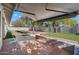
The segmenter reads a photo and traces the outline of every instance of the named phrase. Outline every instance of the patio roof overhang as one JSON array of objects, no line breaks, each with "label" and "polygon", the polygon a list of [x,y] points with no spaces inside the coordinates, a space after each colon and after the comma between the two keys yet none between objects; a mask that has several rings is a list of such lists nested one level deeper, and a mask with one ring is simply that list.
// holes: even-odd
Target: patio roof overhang
[{"label": "patio roof overhang", "polygon": [[1,4],[3,5],[3,9],[8,22],[9,23],[10,23],[12,14],[13,12],[13,10],[23,12],[24,14],[25,15],[26,15],[31,18],[35,21],[46,21],[52,18],[55,19],[60,18],[64,18],[62,17],[66,18],[73,17],[77,15],[79,10],[79,3],[47,3],[49,4],[45,3],[18,3],[14,4]]},{"label": "patio roof overhang", "polygon": [[40,22],[49,21],[53,20],[51,21],[55,20],[59,20],[65,18],[71,18],[76,16],[77,14],[78,16],[78,12],[76,11],[74,12],[65,14],[53,17],[50,18],[42,19],[35,22]]},{"label": "patio roof overhang", "polygon": [[14,7],[14,5],[12,4],[2,4],[3,8],[4,15],[6,19],[8,25],[9,24],[10,24],[12,14]]}]

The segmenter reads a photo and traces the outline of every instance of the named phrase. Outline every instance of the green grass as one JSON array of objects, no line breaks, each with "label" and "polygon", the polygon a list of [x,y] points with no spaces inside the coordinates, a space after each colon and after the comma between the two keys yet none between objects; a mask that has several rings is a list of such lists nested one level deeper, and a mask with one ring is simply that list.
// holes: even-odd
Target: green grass
[{"label": "green grass", "polygon": [[59,32],[55,33],[51,32],[49,32],[45,34],[52,37],[57,37],[66,39],[71,40],[73,40],[79,42],[79,35],[76,35],[72,33],[73,34],[69,33],[63,33]]}]

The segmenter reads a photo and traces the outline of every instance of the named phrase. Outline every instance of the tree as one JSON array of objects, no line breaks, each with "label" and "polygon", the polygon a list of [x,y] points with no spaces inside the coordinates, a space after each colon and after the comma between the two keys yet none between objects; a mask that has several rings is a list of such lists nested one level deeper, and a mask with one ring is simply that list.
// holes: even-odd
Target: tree
[{"label": "tree", "polygon": [[53,20],[52,23],[53,28],[54,32],[57,32],[57,28],[56,27],[60,24],[60,20]]},{"label": "tree", "polygon": [[12,25],[16,27],[27,27],[24,25],[28,25],[29,27],[32,26],[32,19],[25,16],[22,16],[21,18],[14,22],[12,22]]},{"label": "tree", "polygon": [[77,24],[77,22],[75,20],[70,18],[65,18],[67,19],[62,19],[63,24],[69,25],[72,26],[76,26]]},{"label": "tree", "polygon": [[68,25],[72,27],[77,25],[77,23],[74,19],[68,18],[65,19],[55,20],[52,21],[52,24],[54,32],[58,32],[57,31],[56,27],[60,25],[62,23],[66,25]]}]

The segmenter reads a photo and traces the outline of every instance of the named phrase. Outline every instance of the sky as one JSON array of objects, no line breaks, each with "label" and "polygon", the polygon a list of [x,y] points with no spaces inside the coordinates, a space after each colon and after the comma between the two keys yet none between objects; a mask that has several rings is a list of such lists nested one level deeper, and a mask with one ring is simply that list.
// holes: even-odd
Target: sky
[{"label": "sky", "polygon": [[78,22],[79,22],[79,15],[76,16],[72,18]]},{"label": "sky", "polygon": [[[11,21],[15,21],[19,19],[23,14],[20,12],[14,11],[14,13],[13,13]],[[77,20],[75,21],[79,22],[79,15],[76,16],[71,19]]]},{"label": "sky", "polygon": [[21,19],[22,13],[20,12],[14,11],[12,17],[11,21],[15,21],[19,19],[20,17]]}]

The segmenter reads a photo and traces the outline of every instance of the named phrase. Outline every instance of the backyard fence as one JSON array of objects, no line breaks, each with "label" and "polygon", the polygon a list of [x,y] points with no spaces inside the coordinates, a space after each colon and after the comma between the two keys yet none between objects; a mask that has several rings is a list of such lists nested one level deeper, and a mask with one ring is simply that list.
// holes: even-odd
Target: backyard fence
[{"label": "backyard fence", "polygon": [[[75,26],[71,27],[66,25],[64,26],[63,26],[59,27],[61,26],[55,27],[56,32],[60,32],[73,33],[79,33],[79,26]],[[42,28],[44,27],[40,28],[40,32],[41,31],[49,32],[49,28],[48,27],[46,28]],[[52,26],[50,29],[50,32],[54,32],[54,28]]]}]

